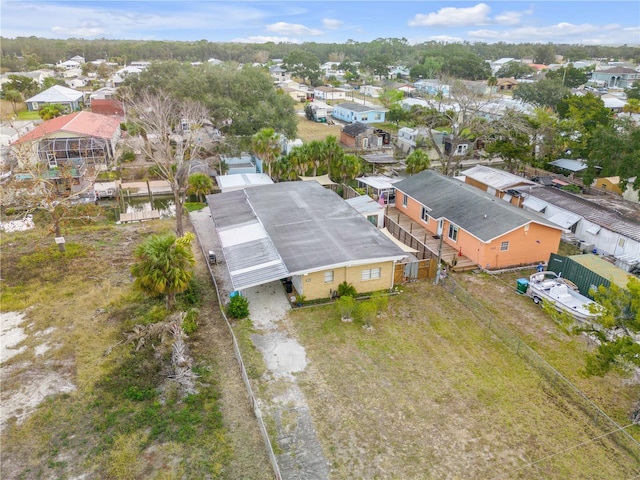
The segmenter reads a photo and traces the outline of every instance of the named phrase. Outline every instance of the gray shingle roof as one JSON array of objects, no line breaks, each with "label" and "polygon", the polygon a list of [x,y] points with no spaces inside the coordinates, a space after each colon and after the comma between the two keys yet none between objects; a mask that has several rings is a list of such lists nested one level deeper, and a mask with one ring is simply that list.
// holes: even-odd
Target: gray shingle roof
[{"label": "gray shingle roof", "polygon": [[427,170],[403,180],[394,184],[395,189],[404,193],[430,209],[429,216],[436,219],[444,218],[483,241],[487,242],[531,222],[558,228],[557,226],[530,212],[525,211],[479,189],[455,179]]},{"label": "gray shingle roof", "polygon": [[363,123],[359,122],[354,122],[343,127],[342,132],[352,137],[355,137],[370,130],[373,130],[373,127]]},{"label": "gray shingle roof", "polygon": [[336,105],[341,108],[347,109],[356,112],[382,111],[386,111],[388,110],[381,106],[372,105],[368,105],[368,106],[357,103],[351,102],[347,102]]}]

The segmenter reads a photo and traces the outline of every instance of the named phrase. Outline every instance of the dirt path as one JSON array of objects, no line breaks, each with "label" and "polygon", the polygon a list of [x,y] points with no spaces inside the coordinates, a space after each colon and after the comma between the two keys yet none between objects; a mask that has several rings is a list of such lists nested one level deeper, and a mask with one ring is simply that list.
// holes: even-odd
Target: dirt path
[{"label": "dirt path", "polygon": [[[309,408],[304,395],[296,383],[296,374],[303,371],[307,363],[305,349],[280,326],[280,321],[285,318],[290,307],[282,287],[278,282],[268,284],[243,291],[249,301],[251,322],[257,331],[250,338],[261,353],[268,370],[261,382],[265,386],[263,398],[258,399],[263,415],[274,419],[278,451],[277,460],[282,479],[329,479],[329,470],[314,428]],[[223,256],[208,209],[190,213],[190,218],[205,251],[213,251],[223,263]],[[225,265],[220,263],[213,267],[223,298],[227,298],[232,288]]]}]

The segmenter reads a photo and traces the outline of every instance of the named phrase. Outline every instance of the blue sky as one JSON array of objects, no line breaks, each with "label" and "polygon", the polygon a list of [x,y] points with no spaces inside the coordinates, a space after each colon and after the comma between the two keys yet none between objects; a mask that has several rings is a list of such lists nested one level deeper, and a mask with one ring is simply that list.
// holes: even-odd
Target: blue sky
[{"label": "blue sky", "polygon": [[477,42],[598,44],[603,45],[640,45],[640,2],[634,1],[464,1],[458,2],[377,0],[273,1],[211,0],[188,1],[171,0],[89,1],[0,0],[1,34],[6,37],[31,36],[62,39],[72,37],[90,39],[98,38],[148,40],[199,40],[261,43],[266,41],[300,43],[304,42],[343,43],[350,39],[359,42],[367,42],[380,37],[406,38],[411,44],[432,40],[449,42],[462,41]]}]

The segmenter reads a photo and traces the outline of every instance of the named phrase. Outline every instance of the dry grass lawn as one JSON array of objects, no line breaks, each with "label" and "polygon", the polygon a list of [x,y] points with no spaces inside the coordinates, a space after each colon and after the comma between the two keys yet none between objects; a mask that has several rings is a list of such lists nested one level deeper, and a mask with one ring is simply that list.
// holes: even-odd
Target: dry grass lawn
[{"label": "dry grass lawn", "polygon": [[7,406],[24,398],[25,388],[37,396],[40,379],[76,386],[74,390],[45,398],[36,408],[19,411],[25,418],[7,418],[2,434],[2,479],[107,478],[111,479],[172,478],[270,479],[273,475],[240,375],[227,328],[219,312],[203,257],[194,245],[198,261],[196,275],[202,288],[197,330],[189,336],[188,345],[199,378],[197,394],[182,398],[166,379],[169,349],[158,341],[135,352],[131,345],[115,347],[109,355],[104,353],[136,325],[163,319],[162,301],[144,299],[133,291],[129,268],[134,247],[150,235],[173,231],[173,219],[127,225],[100,224],[95,226],[64,228],[68,254],[60,256],[45,225],[34,231],[1,235],[2,263],[2,311],[21,311],[27,313],[23,326],[28,337],[18,346],[24,350],[2,364],[2,389],[3,417],[7,417]]},{"label": "dry grass lawn", "polygon": [[[366,331],[359,322],[343,323],[331,306],[293,311],[288,326],[306,349],[309,365],[298,378],[307,399],[334,479],[368,478],[475,479],[576,479],[631,478],[640,474],[640,451],[621,448],[613,436],[591,441],[603,433],[580,408],[570,402],[489,331],[466,307],[443,289],[424,282],[410,284],[401,295],[390,298],[389,310],[375,320],[375,332]],[[582,339],[563,333],[532,303],[491,279],[474,278],[476,292],[492,304],[495,314],[537,346],[554,363],[575,380],[610,416],[626,425],[625,415],[638,395],[638,386],[625,386],[615,374],[604,379],[578,379],[577,370],[583,365],[586,348]],[[638,426],[633,433],[640,439]]]},{"label": "dry grass lawn", "polygon": [[314,140],[324,140],[327,136],[333,135],[339,140],[342,127],[339,125],[329,125],[324,123],[320,123],[309,120],[303,115],[297,115],[298,125],[298,130],[297,137],[301,139],[305,144]]}]

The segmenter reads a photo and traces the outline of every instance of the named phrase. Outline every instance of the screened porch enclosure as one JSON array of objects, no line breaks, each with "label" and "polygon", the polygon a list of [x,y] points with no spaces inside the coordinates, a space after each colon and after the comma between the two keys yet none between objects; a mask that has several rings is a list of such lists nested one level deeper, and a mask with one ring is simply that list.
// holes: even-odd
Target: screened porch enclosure
[{"label": "screened porch enclosure", "polygon": [[113,157],[110,142],[105,139],[94,137],[71,137],[69,138],[51,138],[42,140],[38,145],[38,155],[41,160],[48,163],[51,168],[68,163],[71,161],[77,162],[79,158],[84,163],[91,165],[107,165]]}]

